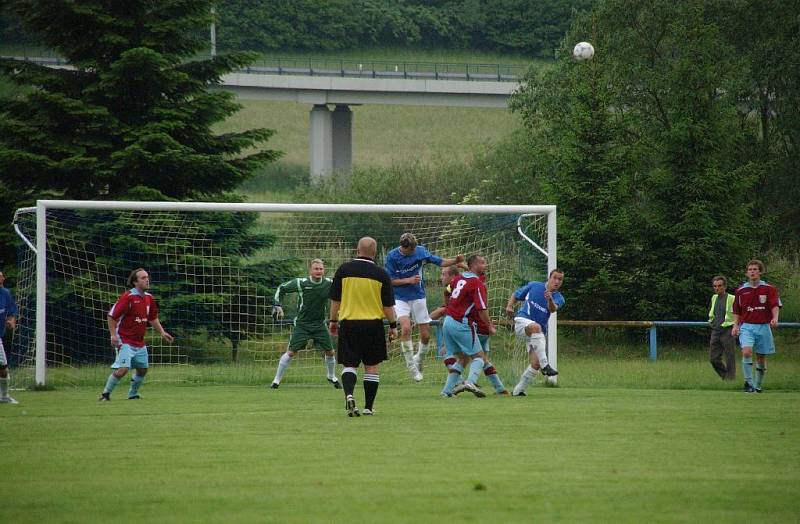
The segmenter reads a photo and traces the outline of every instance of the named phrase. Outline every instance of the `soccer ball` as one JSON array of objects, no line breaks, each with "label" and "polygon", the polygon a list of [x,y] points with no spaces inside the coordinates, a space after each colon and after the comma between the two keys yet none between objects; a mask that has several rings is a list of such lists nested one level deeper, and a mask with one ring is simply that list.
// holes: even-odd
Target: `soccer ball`
[{"label": "soccer ball", "polygon": [[588,60],[592,59],[594,54],[594,47],[590,43],[586,42],[580,42],[576,44],[573,50],[573,56],[577,61],[581,61]]}]

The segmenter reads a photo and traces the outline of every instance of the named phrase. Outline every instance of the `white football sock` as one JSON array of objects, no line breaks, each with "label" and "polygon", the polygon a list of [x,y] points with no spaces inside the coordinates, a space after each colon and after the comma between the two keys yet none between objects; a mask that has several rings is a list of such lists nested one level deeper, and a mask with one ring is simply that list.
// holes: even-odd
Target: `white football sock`
[{"label": "white football sock", "polygon": [[274,382],[280,383],[286,370],[288,367],[292,359],[288,352],[281,355],[275,377],[273,381]]},{"label": "white football sock", "polygon": [[413,345],[412,341],[408,340],[409,341],[401,341],[401,350],[406,363],[407,367],[411,368],[411,367],[415,366],[413,360]]},{"label": "white football sock", "polygon": [[547,367],[549,363],[546,352],[546,340],[543,333],[534,333],[529,336],[529,343],[533,348],[536,355],[539,360],[541,368]]},{"label": "white football sock", "polygon": [[9,377],[2,377],[4,378],[0,378],[0,398],[4,398],[8,397],[9,379]]},{"label": "white football sock", "polygon": [[328,379],[336,379],[335,370],[336,360],[335,356],[327,356],[327,355],[323,358],[325,359],[325,363],[327,374]]}]

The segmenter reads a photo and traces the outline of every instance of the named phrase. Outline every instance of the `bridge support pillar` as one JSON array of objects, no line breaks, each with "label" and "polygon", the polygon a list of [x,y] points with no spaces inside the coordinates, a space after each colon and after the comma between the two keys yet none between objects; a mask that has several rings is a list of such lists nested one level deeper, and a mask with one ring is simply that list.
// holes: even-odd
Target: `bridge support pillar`
[{"label": "bridge support pillar", "polygon": [[321,104],[314,106],[310,112],[310,138],[309,142],[310,158],[310,173],[312,178],[329,177],[335,171],[350,175],[352,168],[352,112],[348,105],[337,105],[334,111],[330,111],[327,105]]},{"label": "bridge support pillar", "polygon": [[352,119],[353,115],[351,109],[346,105],[336,105],[335,109],[332,114],[332,165],[334,171],[349,175],[352,171]]},{"label": "bridge support pillar", "polygon": [[310,112],[310,131],[309,140],[310,162],[310,172],[312,179],[318,177],[326,177],[331,175],[333,171],[333,135],[332,116],[331,112],[326,105],[315,105]]}]

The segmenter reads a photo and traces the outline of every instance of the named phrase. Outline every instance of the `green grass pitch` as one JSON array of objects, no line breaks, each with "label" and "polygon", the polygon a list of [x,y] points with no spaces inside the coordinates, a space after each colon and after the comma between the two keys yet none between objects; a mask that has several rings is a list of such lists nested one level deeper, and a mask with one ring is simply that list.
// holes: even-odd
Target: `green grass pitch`
[{"label": "green grass pitch", "polygon": [[[652,522],[786,522],[798,520],[797,494],[800,487],[800,391],[785,381],[798,370],[793,361],[775,364],[774,387],[761,395],[741,393],[736,385],[711,384],[694,390],[596,386],[563,380],[559,388],[532,386],[527,398],[437,398],[438,385],[381,385],[374,417],[347,418],[341,392],[327,387],[286,383],[277,391],[255,386],[184,386],[154,383],[144,385],[140,401],[125,401],[125,384],[120,384],[111,403],[96,402],[100,386],[16,393],[20,406],[0,405],[0,442],[2,461],[2,522],[549,522],[553,521]],[[672,366],[688,366],[690,373],[713,373],[700,364],[650,364],[653,374],[671,373]],[[593,366],[589,360],[572,364],[586,375]],[[630,364],[614,363],[623,376]],[[359,382],[357,397],[364,398]]]}]

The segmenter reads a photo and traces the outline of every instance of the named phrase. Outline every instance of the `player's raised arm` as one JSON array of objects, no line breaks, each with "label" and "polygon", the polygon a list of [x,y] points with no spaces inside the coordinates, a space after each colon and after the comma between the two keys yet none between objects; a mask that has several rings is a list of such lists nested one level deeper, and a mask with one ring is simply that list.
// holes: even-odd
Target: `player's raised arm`
[{"label": "player's raised arm", "polygon": [[454,265],[458,265],[460,264],[462,268],[467,268],[463,265],[465,258],[464,254],[459,254],[454,257],[448,258],[443,258],[440,265],[442,267],[448,267]]}]

